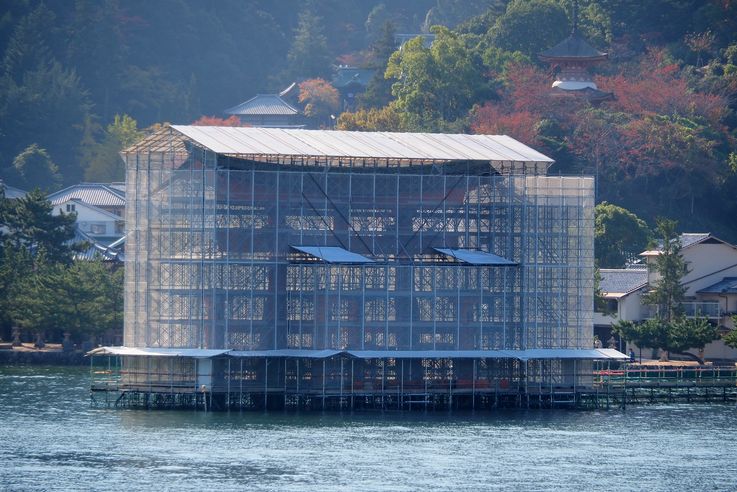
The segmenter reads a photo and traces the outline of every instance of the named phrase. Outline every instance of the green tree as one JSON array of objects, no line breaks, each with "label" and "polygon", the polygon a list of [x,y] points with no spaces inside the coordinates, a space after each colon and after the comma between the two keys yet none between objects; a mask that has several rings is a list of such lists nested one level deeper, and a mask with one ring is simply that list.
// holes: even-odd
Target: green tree
[{"label": "green tree", "polygon": [[733,315],[732,318],[733,324],[736,328],[733,329],[723,336],[722,338],[725,344],[733,348],[737,348],[737,315]]},{"label": "green tree", "polygon": [[336,127],[340,130],[349,131],[377,131],[398,132],[407,131],[407,126],[404,113],[399,110],[394,101],[383,108],[360,109],[355,112],[344,112],[339,116]]},{"label": "green tree", "polygon": [[426,15],[424,26],[427,31],[433,26],[440,25],[452,28],[465,21],[481,14],[488,9],[497,10],[502,3],[500,0],[436,0],[435,5],[429,9]]},{"label": "green tree", "polygon": [[382,27],[381,34],[373,44],[370,49],[371,56],[368,68],[374,69],[375,71],[364,92],[358,96],[359,105],[363,108],[376,108],[386,106],[392,99],[392,85],[396,80],[392,78],[386,78],[385,74],[388,62],[392,54],[396,51],[395,36],[395,29],[394,24],[390,22],[386,22]]},{"label": "green tree", "polygon": [[667,323],[673,321],[682,314],[682,303],[685,296],[686,289],[681,283],[681,279],[690,271],[681,253],[682,245],[676,231],[676,221],[660,218],[656,222],[656,229],[661,244],[652,266],[653,273],[657,275],[656,280],[650,291],[643,297],[644,303],[656,307],[656,316]]},{"label": "green tree", "polygon": [[299,21],[292,44],[287,56],[289,76],[294,79],[321,78],[328,78],[330,73],[330,65],[332,60],[325,35],[321,18],[314,14],[308,5],[299,15]]},{"label": "green tree", "polygon": [[14,260],[12,264],[22,272],[9,286],[6,299],[7,313],[12,320],[13,324],[29,332],[44,333],[57,327],[56,318],[61,311],[54,287],[54,283],[57,273],[63,269],[58,263],[50,262],[42,249],[32,256],[29,249],[13,249],[14,255],[5,258]]},{"label": "green tree", "polygon": [[58,190],[62,182],[62,178],[58,166],[54,163],[46,150],[41,148],[37,144],[32,144],[14,158],[13,163],[13,171],[18,180],[19,186],[25,188],[29,188],[38,187],[47,192]]},{"label": "green tree", "polygon": [[512,0],[508,5],[505,13],[497,19],[495,23],[488,31],[489,44],[508,51],[518,51],[533,59],[537,59],[538,54],[562,41],[570,31],[567,13],[560,3],[554,0]]},{"label": "green tree", "polygon": [[[2,56],[2,65],[0,69],[0,154],[0,159],[7,162],[34,143],[46,150],[56,163],[65,179],[72,181],[82,177],[75,150],[80,138],[85,116],[92,110],[89,97],[74,69],[64,66],[54,54],[51,47],[60,41],[54,13],[41,2],[30,12],[21,18],[15,26]],[[32,186],[41,184],[32,181]]]},{"label": "green tree", "polygon": [[635,344],[641,348],[646,347],[662,349],[664,359],[667,359],[669,353],[687,354],[688,349],[702,350],[706,344],[718,338],[718,331],[717,327],[704,318],[686,318],[681,316],[669,322],[656,318],[647,320],[642,322],[620,321],[613,326],[613,330],[623,338]]},{"label": "green tree", "polygon": [[603,201],[595,207],[595,254],[598,266],[602,268],[623,268],[635,259],[639,253],[645,250],[652,234],[646,223],[634,214],[624,208]]},{"label": "green tree", "polygon": [[407,42],[401,50],[394,53],[389,60],[385,77],[398,79],[391,89],[396,99],[398,109],[406,112],[411,128],[419,130],[433,130],[442,129],[445,124],[457,121],[465,117],[472,106],[477,100],[487,97],[489,93],[489,86],[484,74],[483,64],[478,53],[468,47],[465,38],[445,28],[437,26],[433,28],[436,38],[430,47],[425,46],[422,38],[415,38]]},{"label": "green tree", "polygon": [[25,196],[14,200],[6,200],[5,210],[0,225],[7,228],[6,237],[6,246],[17,250],[24,249],[41,254],[51,262],[70,263],[74,252],[77,248],[69,243],[75,236],[75,228],[76,214],[68,214],[52,215],[52,205],[46,198],[44,193],[37,189],[30,192]]},{"label": "green tree", "polygon": [[119,154],[120,151],[132,145],[141,139],[144,133],[138,129],[136,120],[125,114],[121,115],[115,115],[114,120],[107,128],[100,142],[87,142],[83,150],[83,157],[85,161],[85,179],[89,181],[103,182],[122,181],[125,177],[124,164]]},{"label": "green tree", "polygon": [[706,344],[719,338],[718,327],[704,318],[692,318],[680,317],[670,323],[668,333],[668,345],[662,348],[668,352],[677,353],[685,353],[686,350],[691,349],[703,350]]},{"label": "green tree", "polygon": [[612,326],[613,331],[619,335],[623,339],[635,344],[640,348],[648,347],[649,348],[661,348],[668,345],[668,340],[667,327],[662,321],[657,319],[651,319],[642,322],[626,321],[620,320]]}]

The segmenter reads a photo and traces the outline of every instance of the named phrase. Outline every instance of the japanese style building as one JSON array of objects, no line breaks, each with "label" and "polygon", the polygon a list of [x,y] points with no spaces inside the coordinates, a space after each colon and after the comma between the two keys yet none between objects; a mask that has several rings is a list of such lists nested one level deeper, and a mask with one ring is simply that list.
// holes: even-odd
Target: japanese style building
[{"label": "japanese style building", "polygon": [[301,111],[290,104],[282,98],[280,94],[259,94],[248,100],[224,111],[225,114],[238,116],[241,122],[245,125],[256,127],[271,128],[300,128],[304,126]]},{"label": "japanese style building", "polygon": [[584,97],[594,104],[613,99],[613,93],[606,92],[599,90],[590,73],[590,68],[608,58],[608,54],[599,51],[593,47],[578,33],[576,15],[574,6],[574,26],[571,35],[555,46],[543,52],[538,55],[541,60],[550,64],[558,69],[556,80],[552,83],[552,93],[556,96],[573,96]]},{"label": "japanese style building", "polygon": [[625,357],[615,350],[593,348],[593,178],[546,176],[551,159],[506,136],[401,133],[379,133],[251,128],[171,126],[124,151],[128,184],[124,347],[100,347],[91,355],[108,357],[112,367],[93,382],[93,397],[128,405],[233,408],[366,408],[486,407],[505,405],[572,403],[595,391],[591,365]]}]

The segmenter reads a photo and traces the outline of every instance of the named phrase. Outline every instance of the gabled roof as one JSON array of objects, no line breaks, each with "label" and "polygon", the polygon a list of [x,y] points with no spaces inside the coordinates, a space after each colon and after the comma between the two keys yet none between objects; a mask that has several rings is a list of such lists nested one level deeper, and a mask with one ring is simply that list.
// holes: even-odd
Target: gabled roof
[{"label": "gabled roof", "polygon": [[697,291],[697,293],[727,294],[737,294],[737,277],[725,277],[720,281],[714,284]]},{"label": "gabled roof", "polygon": [[[679,237],[681,244],[681,249],[684,250],[690,247],[700,244],[724,244],[736,248],[735,246],[714,236],[710,233],[682,233]],[[662,246],[658,245],[657,249],[644,251],[639,256],[656,256],[660,254],[662,250]]]},{"label": "gabled roof", "polygon": [[50,194],[46,198],[55,206],[66,202],[72,199],[77,199],[84,203],[98,207],[121,207],[125,206],[125,193],[106,184],[98,183],[80,183]]},{"label": "gabled roof", "polygon": [[225,114],[238,115],[294,115],[299,114],[299,110],[293,107],[276,94],[260,94],[240,104],[225,110]]},{"label": "gabled roof", "polygon": [[370,81],[375,71],[373,70],[347,66],[341,66],[337,68],[336,73],[331,83],[335,88],[342,88],[352,84],[356,84],[365,87]]},{"label": "gabled roof", "polygon": [[595,61],[607,59],[607,53],[600,52],[589,44],[575,31],[567,38],[553,47],[539,54],[540,59],[548,62],[568,60],[573,61]]},{"label": "gabled roof", "polygon": [[640,289],[647,285],[648,277],[648,271],[645,269],[600,269],[601,278],[600,285],[601,290],[607,298],[618,298],[623,297]]}]

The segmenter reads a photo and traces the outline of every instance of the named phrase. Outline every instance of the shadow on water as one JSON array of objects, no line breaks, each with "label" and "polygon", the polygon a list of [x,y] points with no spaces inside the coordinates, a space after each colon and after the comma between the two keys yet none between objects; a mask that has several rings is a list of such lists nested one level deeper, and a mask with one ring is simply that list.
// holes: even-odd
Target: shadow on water
[{"label": "shadow on water", "polygon": [[3,489],[91,490],[163,488],[167,489],[340,490],[359,488],[367,490],[467,489],[560,490],[582,489],[667,490],[701,489],[734,490],[737,472],[731,460],[737,448],[737,409],[724,405],[686,405],[631,407],[624,411],[509,410],[477,413],[441,412],[398,413],[394,412],[297,413],[160,411],[97,409],[89,407],[88,372],[83,368],[34,367],[0,367],[0,461],[0,480]]}]

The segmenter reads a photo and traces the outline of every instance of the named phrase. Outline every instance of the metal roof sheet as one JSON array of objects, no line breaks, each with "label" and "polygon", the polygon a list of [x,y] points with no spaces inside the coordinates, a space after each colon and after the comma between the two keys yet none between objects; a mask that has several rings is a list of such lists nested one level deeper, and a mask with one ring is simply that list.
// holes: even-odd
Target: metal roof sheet
[{"label": "metal roof sheet", "polygon": [[99,207],[121,207],[125,206],[125,194],[121,191],[105,184],[95,183],[80,183],[50,194],[47,197],[54,206],[61,204],[73,199],[76,199],[87,204]]},{"label": "metal roof sheet", "polygon": [[329,263],[345,264],[368,263],[373,263],[375,261],[359,254],[351,252],[342,248],[333,246],[290,246],[294,249],[312,256]]},{"label": "metal roof sheet", "polygon": [[277,94],[259,94],[248,100],[224,111],[226,114],[237,115],[294,115],[299,113],[299,110],[290,105]]},{"label": "metal roof sheet", "polygon": [[459,261],[473,265],[490,265],[505,266],[518,265],[516,263],[497,255],[476,250],[463,249],[433,248],[435,250]]},{"label": "metal roof sheet", "polygon": [[697,292],[698,293],[728,294],[733,294],[737,293],[737,277],[726,277],[718,282],[702,289]]},{"label": "metal roof sheet", "polygon": [[531,162],[551,164],[554,160],[507,136],[450,134],[371,132],[235,127],[210,127],[174,125],[170,127],[200,146],[219,154],[242,156],[286,156],[322,159],[331,158],[374,158],[394,160],[409,160],[430,162],[447,161]]},{"label": "metal roof sheet", "polygon": [[614,349],[573,349],[549,348],[547,349],[530,349],[519,351],[516,358],[523,360],[556,359],[576,359],[595,360],[618,359],[628,359],[628,356]]},{"label": "metal roof sheet", "polygon": [[230,350],[183,348],[145,348],[123,347],[99,347],[87,353],[87,356],[104,355],[161,357],[180,357],[209,358],[224,355],[235,357],[252,358],[291,357],[321,359],[341,355],[365,359],[419,359],[440,359],[453,358],[458,359],[481,358],[514,358],[522,361],[537,359],[561,359],[604,360],[611,359],[626,360],[628,356],[614,349],[540,349],[518,350],[428,350],[402,351],[380,350],[334,350],[294,349],[239,351]]},{"label": "metal roof sheet", "polygon": [[182,348],[140,348],[120,346],[106,346],[104,347],[99,347],[88,352],[86,355],[90,356],[99,355],[141,356],[156,357],[181,357],[204,358],[209,358],[226,354],[230,350],[210,349]]}]

